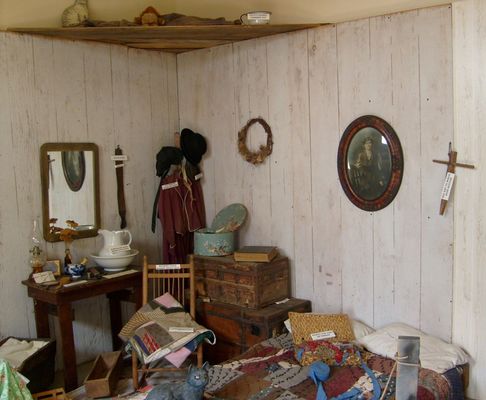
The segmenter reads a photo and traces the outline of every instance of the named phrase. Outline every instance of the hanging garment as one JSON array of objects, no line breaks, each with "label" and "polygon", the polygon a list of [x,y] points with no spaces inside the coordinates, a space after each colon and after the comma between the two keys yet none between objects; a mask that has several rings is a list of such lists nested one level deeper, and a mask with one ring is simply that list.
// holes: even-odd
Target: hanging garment
[{"label": "hanging garment", "polygon": [[161,222],[163,235],[162,241],[163,253],[163,262],[168,264],[173,263],[185,263],[188,255],[194,252],[194,236],[193,232],[206,226],[205,219],[205,209],[202,189],[199,181],[193,181],[184,176],[179,170],[163,179],[158,202],[158,215]]}]

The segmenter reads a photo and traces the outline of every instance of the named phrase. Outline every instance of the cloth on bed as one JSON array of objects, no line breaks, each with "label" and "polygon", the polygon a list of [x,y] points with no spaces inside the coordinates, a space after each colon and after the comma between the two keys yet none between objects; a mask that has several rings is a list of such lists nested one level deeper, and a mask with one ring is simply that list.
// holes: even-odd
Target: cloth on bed
[{"label": "cloth on bed", "polygon": [[[139,359],[144,363],[156,361],[164,357],[176,367],[180,366],[202,340],[207,340],[210,344],[215,344],[215,336],[213,332],[195,322],[179,303],[169,293],[165,294],[151,301],[138,310],[122,329],[118,336],[122,339],[128,341],[137,354]],[[178,332],[172,328],[188,328],[189,332]]]},{"label": "cloth on bed", "polygon": [[[315,399],[317,390],[314,382],[308,378],[310,366],[302,366],[295,360],[293,343],[291,334],[286,334],[263,342],[254,346],[238,358],[223,364],[213,366],[209,373],[210,377],[206,392],[218,399],[282,400]],[[422,368],[419,373],[419,379],[418,398],[422,400],[463,400],[463,394],[461,380],[452,378],[460,377],[456,369],[441,374]],[[357,366],[347,367],[332,367],[330,376],[323,385],[328,398],[336,397],[355,387],[359,387],[363,392],[363,399],[373,398],[372,385],[365,371]],[[370,353],[366,355],[367,364],[374,373],[383,390],[394,363],[394,360]],[[391,400],[395,398],[395,378],[393,374],[385,398]]]}]

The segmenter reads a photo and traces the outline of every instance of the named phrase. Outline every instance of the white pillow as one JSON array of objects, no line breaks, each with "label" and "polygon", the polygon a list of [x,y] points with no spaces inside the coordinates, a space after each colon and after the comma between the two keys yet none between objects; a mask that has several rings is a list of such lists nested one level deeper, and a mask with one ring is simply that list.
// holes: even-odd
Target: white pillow
[{"label": "white pillow", "polygon": [[375,330],[362,322],[357,320],[352,319],[351,322],[352,327],[356,340],[360,339],[361,338],[374,332],[375,332]]},{"label": "white pillow", "polygon": [[357,342],[372,352],[385,357],[394,358],[397,348],[397,342],[398,336],[420,336],[420,359],[422,367],[441,373],[458,365],[466,364],[469,360],[469,357],[462,349],[455,345],[449,344],[438,338],[427,334],[403,323],[393,323],[357,340]]}]

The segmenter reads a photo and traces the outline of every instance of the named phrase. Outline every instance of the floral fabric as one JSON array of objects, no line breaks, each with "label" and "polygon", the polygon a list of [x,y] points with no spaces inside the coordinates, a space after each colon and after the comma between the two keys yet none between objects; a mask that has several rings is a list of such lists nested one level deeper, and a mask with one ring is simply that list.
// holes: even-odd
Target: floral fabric
[{"label": "floral fabric", "polygon": [[313,341],[306,341],[296,346],[295,351],[296,358],[302,366],[307,366],[317,361],[321,361],[330,366],[361,366],[362,360],[359,352],[360,348],[354,344],[349,342],[330,342],[326,340],[317,340]]},{"label": "floral fabric", "polygon": [[26,378],[12,368],[8,362],[0,358],[0,400],[32,400],[31,394],[27,387]]}]

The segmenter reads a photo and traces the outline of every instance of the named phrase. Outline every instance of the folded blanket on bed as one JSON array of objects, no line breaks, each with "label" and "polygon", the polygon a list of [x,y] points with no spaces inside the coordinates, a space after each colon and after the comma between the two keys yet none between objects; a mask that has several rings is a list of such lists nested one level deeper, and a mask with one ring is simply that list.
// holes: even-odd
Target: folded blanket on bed
[{"label": "folded blanket on bed", "polygon": [[213,332],[196,323],[180,304],[170,294],[166,293],[151,301],[138,310],[122,329],[118,336],[124,341],[128,341],[137,354],[139,359],[146,364],[160,359],[164,357],[178,368],[185,359],[197,346],[203,339],[214,345],[215,337]]}]

